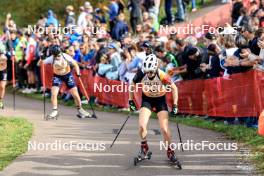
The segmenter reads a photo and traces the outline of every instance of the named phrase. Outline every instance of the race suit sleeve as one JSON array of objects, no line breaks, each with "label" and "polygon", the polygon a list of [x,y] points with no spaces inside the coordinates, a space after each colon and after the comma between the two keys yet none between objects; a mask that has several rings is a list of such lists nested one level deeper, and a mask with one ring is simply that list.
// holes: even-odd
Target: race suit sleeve
[{"label": "race suit sleeve", "polygon": [[139,83],[140,83],[145,75],[142,71],[143,70],[138,70],[138,71],[134,77],[133,79],[133,83],[136,83],[134,84]]}]

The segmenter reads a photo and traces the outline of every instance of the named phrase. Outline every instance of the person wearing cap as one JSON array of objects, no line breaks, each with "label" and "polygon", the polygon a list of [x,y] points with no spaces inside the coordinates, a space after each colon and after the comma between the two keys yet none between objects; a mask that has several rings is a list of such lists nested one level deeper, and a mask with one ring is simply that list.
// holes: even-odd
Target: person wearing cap
[{"label": "person wearing cap", "polygon": [[7,80],[7,58],[5,54],[5,46],[1,44],[0,47],[0,109],[4,109],[4,103],[3,101],[5,93],[5,89]]},{"label": "person wearing cap", "polygon": [[46,27],[52,26],[57,27],[58,27],[59,23],[57,19],[56,19],[54,14],[52,10],[48,10],[48,14],[46,23]]},{"label": "person wearing cap", "polygon": [[209,61],[208,55],[200,48],[194,47],[193,46],[188,49],[186,54],[187,54],[185,60],[186,58],[187,74],[187,79],[192,80],[190,79],[204,78],[205,74],[205,68],[207,65]]},{"label": "person wearing cap", "polygon": [[107,79],[116,80],[118,79],[118,69],[122,62],[121,56],[119,50],[119,46],[118,48],[117,43],[110,43],[108,46],[108,54],[110,59],[109,62],[112,66],[112,69],[108,72],[106,73],[106,77]]},{"label": "person wearing cap", "polygon": [[211,44],[213,44],[217,45],[217,39],[215,35],[216,34],[213,34],[209,32],[207,33],[206,33],[204,38],[205,42],[205,47],[207,47]]},{"label": "person wearing cap", "polygon": [[67,18],[66,16],[65,25],[67,27],[71,27],[75,25],[76,25],[76,23],[74,11],[74,7],[72,5],[68,5],[66,8]]},{"label": "person wearing cap", "polygon": [[143,57],[144,56],[145,58],[145,56],[153,53],[153,47],[151,43],[149,42],[151,41],[147,41],[147,40],[143,42],[140,46],[144,53]]}]

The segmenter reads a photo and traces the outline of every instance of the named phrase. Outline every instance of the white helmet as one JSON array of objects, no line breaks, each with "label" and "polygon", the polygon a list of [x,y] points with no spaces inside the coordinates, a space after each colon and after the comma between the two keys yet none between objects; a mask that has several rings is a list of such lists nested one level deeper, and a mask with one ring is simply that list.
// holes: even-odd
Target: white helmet
[{"label": "white helmet", "polygon": [[146,72],[151,72],[149,71],[155,72],[158,68],[158,60],[156,56],[157,55],[151,54],[147,56],[146,57],[143,63],[143,70],[146,74]]}]

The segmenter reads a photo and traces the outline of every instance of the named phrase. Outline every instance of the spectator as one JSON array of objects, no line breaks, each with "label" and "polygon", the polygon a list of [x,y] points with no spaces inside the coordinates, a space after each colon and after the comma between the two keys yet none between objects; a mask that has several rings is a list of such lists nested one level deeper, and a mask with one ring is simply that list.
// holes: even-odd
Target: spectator
[{"label": "spectator", "polygon": [[212,43],[208,45],[208,53],[210,57],[209,62],[209,64],[207,68],[205,65],[204,69],[206,69],[206,71],[208,75],[206,75],[210,78],[213,78],[221,76],[221,74],[222,74],[224,70],[221,68],[220,64],[220,60],[219,56],[221,53],[221,49],[214,43]]},{"label": "spectator", "polygon": [[136,33],[136,27],[139,23],[140,25],[141,19],[141,15],[142,17],[141,13],[140,4],[140,0],[130,0],[130,2],[128,6],[128,7],[130,10],[130,22],[132,29],[133,32]]},{"label": "spectator", "polygon": [[161,58],[161,60],[162,70],[167,73],[171,76],[171,80],[174,82],[182,81],[183,80],[181,76],[182,75],[180,75],[176,73],[176,69],[178,68],[178,65],[174,65],[171,61],[171,59],[169,55],[165,55],[167,56]]},{"label": "spectator", "polygon": [[27,80],[27,76],[26,71],[24,68],[25,63],[26,65],[25,56],[25,50],[27,45],[27,41],[25,37],[24,37],[22,32],[20,31],[19,30],[17,34],[18,36],[18,43],[15,49],[16,60],[18,64],[18,70],[17,68],[18,75],[17,73],[18,81],[18,87],[20,88],[24,88],[26,87],[26,83],[25,80]]},{"label": "spectator", "polygon": [[193,12],[197,11],[196,6],[196,0],[191,0],[192,12]]},{"label": "spectator", "polygon": [[52,10],[49,10],[48,12],[47,23],[46,21],[46,26],[51,26],[58,27],[58,20],[56,19]]},{"label": "spectator", "polygon": [[122,62],[121,56],[119,52],[119,48],[116,43],[112,43],[108,46],[109,50],[108,52],[109,58],[109,63],[110,63],[112,67],[110,71],[106,73],[106,78],[109,79],[114,80],[118,80],[118,69],[120,65]]},{"label": "spectator", "polygon": [[131,64],[132,58],[132,57],[127,47],[121,54],[122,62],[119,68],[118,67],[118,72],[120,81],[125,82],[129,82],[129,73],[130,73],[127,66],[130,62]]},{"label": "spectator", "polygon": [[179,65],[175,57],[172,53],[168,52],[165,51],[164,47],[161,46],[157,46],[155,50],[156,51],[156,55],[162,60],[166,63],[168,64],[167,61],[168,59],[169,61],[174,67],[178,67]]},{"label": "spectator", "polygon": [[208,67],[208,58],[206,54],[201,50],[193,46],[189,48],[187,52],[186,64],[187,68],[187,79],[193,79],[206,78],[206,70]]},{"label": "spectator", "polygon": [[124,14],[120,14],[118,17],[118,19],[112,30],[112,31],[111,35],[112,39],[119,41],[121,41],[121,40],[128,31],[128,26],[125,21],[125,17]]},{"label": "spectator", "polygon": [[66,7],[67,18],[66,16],[65,25],[67,27],[71,27],[76,25],[75,14],[74,15],[74,10],[73,6],[69,5]]},{"label": "spectator", "polygon": [[12,31],[16,31],[17,29],[16,25],[13,19],[12,18],[11,14],[9,12],[6,17],[5,26],[5,32],[7,30]]},{"label": "spectator", "polygon": [[96,20],[98,20],[99,23],[101,23],[105,24],[106,22],[105,14],[104,13],[101,9],[97,8],[96,10],[95,8],[95,16],[94,16]]},{"label": "spectator", "polygon": [[32,93],[37,91],[36,88],[36,79],[35,75],[34,70],[36,66],[36,62],[33,61],[36,59],[36,49],[37,45],[36,41],[31,34],[27,34],[27,46],[25,56],[26,60],[26,64],[24,65],[24,69],[28,70],[27,71],[28,81],[28,87],[24,90],[21,92],[26,93]]},{"label": "spectator", "polygon": [[172,15],[171,11],[172,5],[172,0],[165,0],[165,8],[166,18],[166,22],[165,23],[169,25],[172,24]]},{"label": "spectator", "polygon": [[116,1],[117,0],[110,0],[110,3],[108,7],[109,21],[110,29],[110,33],[112,33],[113,27],[114,29],[116,19],[118,15],[119,7]]},{"label": "spectator", "polygon": [[118,8],[118,14],[123,13],[124,13],[125,5],[124,1],[122,0],[117,0]]},{"label": "spectator", "polygon": [[86,15],[88,14],[87,11],[89,5],[90,7],[90,3],[88,2],[86,2],[85,5],[85,7],[81,6],[80,8],[80,12],[77,23],[78,27],[80,27],[85,28],[86,26]]},{"label": "spectator", "polygon": [[181,22],[185,20],[185,9],[183,0],[176,0],[177,4],[177,12],[175,18],[176,21]]},{"label": "spectator", "polygon": [[241,8],[242,10],[243,6],[242,0],[234,0],[234,2],[232,10],[232,16],[231,14],[232,20],[232,24],[235,24],[235,21],[236,23],[241,13]]},{"label": "spectator", "polygon": [[47,23],[47,19],[43,13],[42,15],[41,13],[40,18],[37,23],[37,26],[41,27],[45,27],[46,23]]},{"label": "spectator", "polygon": [[248,24],[249,23],[249,19],[250,19],[248,15],[247,16],[247,12],[245,8],[241,8],[240,11],[240,15],[235,23],[235,26],[240,26],[241,27]]}]

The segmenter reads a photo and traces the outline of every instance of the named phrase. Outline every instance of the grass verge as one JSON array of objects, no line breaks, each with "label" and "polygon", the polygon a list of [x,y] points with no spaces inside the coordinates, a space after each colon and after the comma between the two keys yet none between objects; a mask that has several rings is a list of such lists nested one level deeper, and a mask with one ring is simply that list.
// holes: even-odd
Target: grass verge
[{"label": "grass verge", "polygon": [[[256,165],[257,171],[263,174],[264,174],[264,137],[259,136],[256,129],[250,128],[240,125],[227,125],[222,122],[212,122],[208,120],[205,120],[197,116],[189,116],[185,117],[181,116],[176,117],[178,118],[171,118],[170,121],[175,122],[189,126],[190,126],[207,129],[223,133],[228,139],[234,140],[237,142],[245,144],[246,146],[250,148],[252,156],[250,159],[252,163]],[[125,114],[128,114],[128,112],[118,110],[118,108],[112,108],[114,107],[109,108],[98,106],[97,107],[94,103],[93,105],[94,109],[99,111],[112,112],[116,113],[117,112]],[[39,100],[43,100],[42,95],[40,94],[27,94],[17,93],[19,94],[29,98],[31,98]],[[74,106],[74,102],[72,100],[67,102],[63,102],[62,100],[59,100],[60,104],[62,104],[68,106]],[[84,105],[84,108],[89,109],[89,105]],[[152,118],[153,118],[157,117],[153,113]],[[48,101],[50,101],[49,98]]]},{"label": "grass verge", "polygon": [[0,171],[2,170],[17,157],[23,153],[27,151],[28,141],[31,137],[32,135],[33,127],[31,123],[30,123],[26,120],[21,118],[17,118],[13,117],[7,118],[0,116],[0,167]]}]

